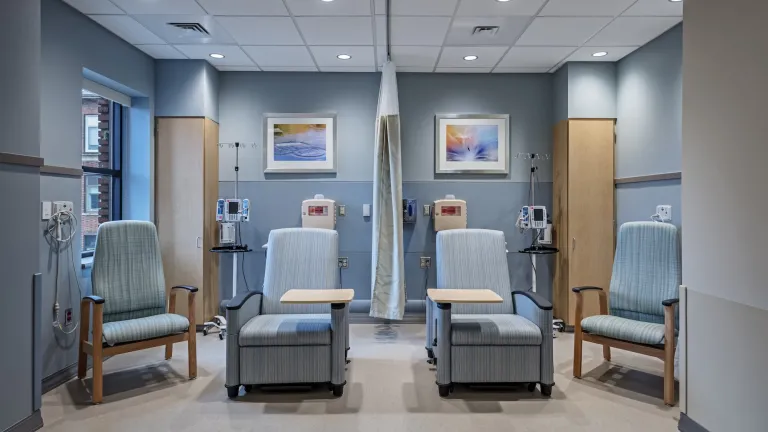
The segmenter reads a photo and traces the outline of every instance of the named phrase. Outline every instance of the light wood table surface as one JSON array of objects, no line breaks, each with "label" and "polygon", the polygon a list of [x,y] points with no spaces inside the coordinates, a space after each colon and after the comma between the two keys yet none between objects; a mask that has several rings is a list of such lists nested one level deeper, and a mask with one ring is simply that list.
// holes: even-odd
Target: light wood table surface
[{"label": "light wood table surface", "polygon": [[428,289],[428,296],[436,303],[502,303],[503,299],[496,293],[492,290],[488,289]]},{"label": "light wood table surface", "polygon": [[334,304],[345,303],[349,303],[353,300],[354,294],[354,289],[291,289],[281,297],[280,302],[284,304],[319,304],[330,303]]}]

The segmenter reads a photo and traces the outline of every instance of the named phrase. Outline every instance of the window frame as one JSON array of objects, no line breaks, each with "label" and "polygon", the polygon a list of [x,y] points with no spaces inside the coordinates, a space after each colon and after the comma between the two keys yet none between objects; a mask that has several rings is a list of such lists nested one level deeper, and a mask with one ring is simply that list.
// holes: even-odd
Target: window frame
[{"label": "window frame", "polygon": [[[83,114],[83,127],[84,145],[83,152],[89,154],[98,154],[99,141],[98,134],[98,121],[99,114]],[[89,118],[96,118],[96,123],[97,137],[96,142],[95,149],[91,149],[90,146],[91,145],[90,140],[89,128],[91,127],[88,123]]]}]

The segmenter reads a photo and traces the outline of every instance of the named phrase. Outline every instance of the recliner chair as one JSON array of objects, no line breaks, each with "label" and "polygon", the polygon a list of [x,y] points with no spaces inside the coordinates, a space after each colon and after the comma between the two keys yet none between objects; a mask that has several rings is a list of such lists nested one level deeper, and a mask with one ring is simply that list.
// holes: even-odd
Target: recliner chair
[{"label": "recliner chair", "polygon": [[[437,342],[435,352],[437,367],[437,382],[440,395],[444,397],[450,393],[453,383],[527,383],[531,392],[539,384],[543,395],[550,396],[554,382],[552,319],[552,304],[532,291],[511,291],[504,232],[478,229],[456,229],[439,232],[437,236],[437,287],[441,289],[491,289],[502,297],[504,303],[439,305],[432,311],[439,324],[435,330]],[[428,311],[436,305],[430,300],[427,305]]]},{"label": "recliner chair", "polygon": [[281,304],[280,299],[290,289],[334,289],[338,287],[338,233],[332,230],[308,228],[290,228],[270,231],[263,293],[252,291],[238,294],[227,304],[226,387],[229,398],[237,398],[241,384],[248,390],[257,385],[327,383],[335,396],[342,396],[345,383],[345,352],[347,347],[348,325],[346,305],[312,304]]}]

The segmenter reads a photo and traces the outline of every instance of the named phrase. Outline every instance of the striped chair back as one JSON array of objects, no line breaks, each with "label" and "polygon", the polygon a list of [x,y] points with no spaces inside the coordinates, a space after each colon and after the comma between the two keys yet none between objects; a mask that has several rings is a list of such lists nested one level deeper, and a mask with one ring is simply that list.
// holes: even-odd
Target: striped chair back
[{"label": "striped chair back", "polygon": [[269,235],[262,305],[262,314],[299,314],[330,313],[330,305],[325,304],[311,305],[285,305],[280,303],[280,299],[284,293],[291,289],[338,289],[338,233],[333,230],[310,228],[288,228],[271,231]]},{"label": "striped chair back", "polygon": [[151,222],[137,221],[117,221],[103,223],[98,230],[92,270],[92,293],[104,298],[104,322],[119,321],[145,317],[165,313],[166,309],[165,283],[161,253],[156,228]]},{"label": "striped chair back", "polygon": [[452,307],[452,314],[494,314],[513,313],[513,308],[504,232],[480,229],[452,229],[438,232],[436,241],[437,287],[443,289],[492,289],[505,300],[500,304],[457,304]]},{"label": "striped chair back", "polygon": [[677,227],[671,224],[652,222],[630,222],[622,225],[619,232],[610,287],[610,314],[629,319],[655,323],[664,323],[664,312],[662,301],[667,299],[678,298],[681,281],[681,266],[680,247]]}]

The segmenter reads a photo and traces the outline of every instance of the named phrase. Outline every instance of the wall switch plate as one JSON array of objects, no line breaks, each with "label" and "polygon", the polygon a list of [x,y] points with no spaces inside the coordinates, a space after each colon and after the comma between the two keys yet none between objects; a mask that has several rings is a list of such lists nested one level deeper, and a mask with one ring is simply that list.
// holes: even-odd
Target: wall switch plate
[{"label": "wall switch plate", "polygon": [[664,222],[670,222],[672,219],[672,206],[670,205],[658,205],[656,209],[656,212],[660,220]]},{"label": "wall switch plate", "polygon": [[50,219],[52,215],[52,203],[49,201],[43,201],[41,207],[41,219],[45,221],[50,220]]},{"label": "wall switch plate", "polygon": [[371,204],[363,204],[363,217],[370,217],[371,215]]},{"label": "wall switch plate", "polygon": [[70,201],[54,201],[53,204],[53,211],[54,213],[65,212],[73,212],[73,203]]},{"label": "wall switch plate", "polygon": [[431,205],[427,204],[423,205],[423,216],[427,216],[427,217],[431,216]]},{"label": "wall switch plate", "polygon": [[338,260],[338,264],[340,268],[348,268],[349,263],[348,261],[348,257],[339,257]]},{"label": "wall switch plate", "polygon": [[346,214],[346,209],[345,205],[340,205],[338,206],[339,216],[345,216]]},{"label": "wall switch plate", "polygon": [[426,269],[431,267],[431,257],[420,257],[420,268],[422,269]]}]

